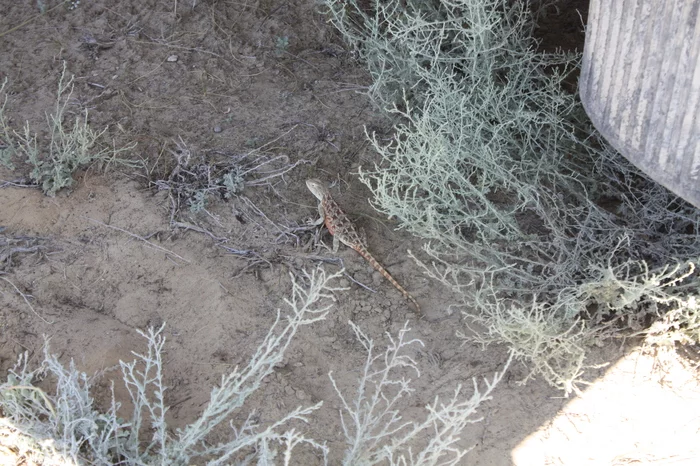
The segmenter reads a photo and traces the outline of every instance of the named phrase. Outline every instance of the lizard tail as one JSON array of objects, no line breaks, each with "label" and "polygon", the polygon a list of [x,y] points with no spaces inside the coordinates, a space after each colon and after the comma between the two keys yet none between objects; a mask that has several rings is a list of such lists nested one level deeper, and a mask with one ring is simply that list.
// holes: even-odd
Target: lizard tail
[{"label": "lizard tail", "polygon": [[418,313],[420,314],[421,310],[420,306],[410,293],[403,288],[389,273],[368,251],[364,250],[356,249],[357,252],[372,265],[372,267],[384,276],[397,290],[401,292],[403,296],[411,302],[415,307]]}]

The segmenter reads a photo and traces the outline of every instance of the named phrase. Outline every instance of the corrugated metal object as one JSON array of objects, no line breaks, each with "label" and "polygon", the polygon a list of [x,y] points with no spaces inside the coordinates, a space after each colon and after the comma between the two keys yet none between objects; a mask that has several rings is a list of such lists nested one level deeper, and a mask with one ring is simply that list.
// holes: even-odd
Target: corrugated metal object
[{"label": "corrugated metal object", "polygon": [[700,208],[700,0],[591,0],[579,87],[579,91],[585,108],[596,128],[616,149],[655,180]]}]

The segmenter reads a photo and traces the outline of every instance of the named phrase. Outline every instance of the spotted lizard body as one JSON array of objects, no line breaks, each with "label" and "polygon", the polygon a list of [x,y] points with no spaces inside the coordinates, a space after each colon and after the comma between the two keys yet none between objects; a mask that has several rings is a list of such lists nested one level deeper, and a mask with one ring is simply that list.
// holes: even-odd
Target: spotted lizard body
[{"label": "spotted lizard body", "polygon": [[333,237],[333,249],[336,253],[340,242],[358,252],[376,270],[384,276],[404,297],[412,302],[418,312],[420,312],[420,307],[416,300],[411,296],[367,250],[364,238],[359,234],[357,229],[345,213],[333,199],[328,189],[319,179],[308,179],[305,184],[319,201],[318,207],[320,218],[314,223],[320,226],[323,222]]}]

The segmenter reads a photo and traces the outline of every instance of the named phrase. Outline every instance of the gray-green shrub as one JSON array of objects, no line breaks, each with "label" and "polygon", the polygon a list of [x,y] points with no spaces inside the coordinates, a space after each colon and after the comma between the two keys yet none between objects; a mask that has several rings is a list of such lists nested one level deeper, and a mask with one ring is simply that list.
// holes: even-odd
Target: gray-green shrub
[{"label": "gray-green shrub", "polygon": [[[565,80],[576,66],[576,55],[538,52],[532,35],[534,22],[524,2],[500,0],[409,0],[405,2],[376,2],[365,10],[355,1],[325,0],[326,14],[360,59],[366,62],[372,79],[368,96],[395,119],[394,136],[388,143],[373,134],[367,134],[380,159],[373,167],[360,169],[360,178],[372,191],[376,209],[399,220],[400,227],[428,240],[423,249],[431,263],[416,258],[430,275],[455,289],[468,316],[488,329],[477,340],[509,343],[519,359],[528,360],[534,371],[568,392],[574,389],[584,364],[586,344],[600,336],[597,321],[626,314],[636,316],[649,312],[648,304],[655,293],[697,294],[697,275],[685,275],[681,266],[675,275],[664,275],[673,264],[694,263],[700,256],[700,216],[697,210],[642,174],[601,140],[589,123],[577,98],[562,87]],[[610,284],[610,273],[632,287],[645,289],[618,307],[620,290],[596,294]],[[648,268],[665,279],[648,281],[641,268]],[[665,287],[666,280],[682,287]]]},{"label": "gray-green shrub", "polygon": [[[111,405],[104,412],[97,407],[91,392],[94,379],[79,371],[72,362],[66,367],[45,347],[43,363],[36,369],[30,369],[28,354],[23,354],[0,388],[0,439],[22,458],[40,464],[112,464],[177,466],[198,463],[212,465],[228,464],[297,465],[299,449],[311,449],[323,464],[328,464],[329,448],[323,443],[307,437],[290,424],[313,422],[313,414],[323,403],[297,408],[265,426],[257,425],[253,412],[241,423],[231,421],[232,414],[239,412],[247,399],[282,360],[285,352],[298,330],[325,318],[332,306],[334,288],[330,282],[342,275],[343,271],[329,276],[318,268],[301,283],[292,277],[292,293],[287,302],[289,313],[283,320],[280,313],[247,365],[222,376],[220,384],[212,389],[210,400],[199,417],[183,429],[168,428],[162,355],[166,341],[162,327],[140,332],[148,341],[147,351],[141,354],[134,352],[135,361],[120,363],[122,375],[132,406],[131,414],[125,419],[112,389]],[[470,451],[458,445],[465,425],[479,421],[472,417],[481,403],[486,400],[507,369],[508,364],[490,380],[484,380],[483,392],[474,378],[472,397],[465,397],[459,386],[447,401],[437,399],[427,406],[424,418],[413,421],[402,420],[399,402],[413,394],[409,371],[419,376],[417,363],[405,354],[406,348],[421,341],[407,339],[407,325],[394,336],[388,335],[390,343],[384,352],[376,352],[374,342],[350,321],[358,340],[367,352],[366,363],[358,379],[355,399],[347,398],[330,373],[331,381],[342,402],[341,419],[346,445],[343,464],[355,466],[378,464],[429,466],[438,464],[455,465]],[[225,422],[232,428],[228,436],[220,430],[217,444],[212,439],[212,430],[225,428]]]},{"label": "gray-green shrub", "polygon": [[78,170],[96,162],[106,163],[111,162],[130,163],[117,157],[120,154],[134,148],[133,144],[119,149],[103,144],[102,139],[107,130],[95,131],[89,124],[87,110],[71,118],[68,109],[73,92],[73,76],[66,77],[66,63],[64,62],[58,85],[54,111],[46,113],[47,137],[41,139],[26,121],[22,131],[13,130],[5,113],[7,98],[5,93],[6,80],[0,88],[0,95],[4,94],[0,108],[0,134],[4,143],[0,148],[0,163],[11,169],[15,168],[13,161],[18,159],[27,163],[32,167],[30,179],[39,186],[46,195],[54,196],[57,191],[74,183],[73,174]]}]

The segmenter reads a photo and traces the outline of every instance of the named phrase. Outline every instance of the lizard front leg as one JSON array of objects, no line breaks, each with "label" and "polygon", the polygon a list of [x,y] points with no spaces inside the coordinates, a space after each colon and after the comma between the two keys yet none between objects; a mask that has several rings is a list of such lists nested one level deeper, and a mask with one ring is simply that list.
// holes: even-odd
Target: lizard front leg
[{"label": "lizard front leg", "polygon": [[[311,224],[314,226],[320,226],[325,223],[326,217],[325,211],[321,203],[318,206],[318,210],[320,218],[316,220]],[[326,244],[321,240],[322,228],[317,231],[317,241],[326,249],[330,250]],[[336,243],[335,245],[336,239],[334,235],[333,237],[334,243],[334,247],[337,248]]]},{"label": "lizard front leg", "polygon": [[314,221],[312,225],[317,226],[322,225],[325,221],[325,212],[323,207],[320,203],[318,207],[318,213],[319,211],[320,218]]}]

